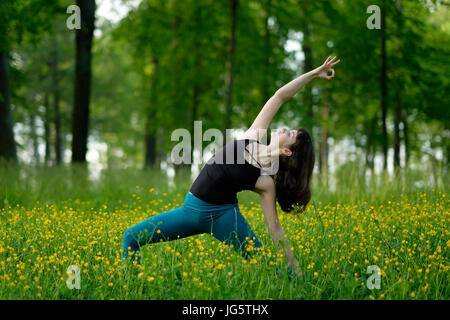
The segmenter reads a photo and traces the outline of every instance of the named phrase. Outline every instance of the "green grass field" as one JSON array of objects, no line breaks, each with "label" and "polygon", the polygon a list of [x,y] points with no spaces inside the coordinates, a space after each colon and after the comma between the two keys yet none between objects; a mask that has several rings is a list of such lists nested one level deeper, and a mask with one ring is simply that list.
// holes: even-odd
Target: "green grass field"
[{"label": "green grass field", "polygon": [[[98,180],[92,182],[81,167],[67,167],[46,169],[22,166],[16,168],[2,166],[0,170],[0,299],[449,299],[449,229],[448,184],[442,183],[432,186],[425,183],[420,186],[418,181],[430,178],[425,174],[414,172],[392,178],[379,176],[368,187],[358,170],[349,168],[336,177],[336,192],[330,192],[318,183],[313,183],[313,198],[306,212],[298,217],[278,210],[281,222],[305,276],[297,282],[290,281],[287,273],[276,274],[276,267],[269,263],[266,255],[256,255],[248,261],[207,233],[175,241],[157,243],[143,248],[143,264],[124,276],[120,259],[122,235],[127,228],[150,216],[181,206],[190,185],[188,176],[175,177],[175,191],[170,191],[165,174],[160,172],[129,170],[102,171]],[[247,191],[238,194],[241,211],[271,255],[277,255],[265,224],[257,194]],[[70,265],[78,265],[80,272],[80,289],[69,289],[66,282],[70,275],[66,271]],[[371,265],[379,266],[381,272],[379,289],[367,287],[372,274],[366,270]]]}]

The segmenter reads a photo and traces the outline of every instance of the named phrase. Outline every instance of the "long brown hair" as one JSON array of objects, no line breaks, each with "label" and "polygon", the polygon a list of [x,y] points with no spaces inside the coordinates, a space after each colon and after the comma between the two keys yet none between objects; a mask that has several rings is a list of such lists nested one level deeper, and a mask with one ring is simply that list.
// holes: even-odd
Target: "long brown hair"
[{"label": "long brown hair", "polygon": [[295,143],[289,148],[292,152],[292,156],[282,157],[279,158],[279,169],[275,176],[276,198],[282,210],[286,212],[291,212],[294,207],[298,207],[295,213],[300,213],[304,211],[311,198],[310,183],[315,161],[314,147],[310,135],[307,130],[303,128],[297,129],[298,134]]}]

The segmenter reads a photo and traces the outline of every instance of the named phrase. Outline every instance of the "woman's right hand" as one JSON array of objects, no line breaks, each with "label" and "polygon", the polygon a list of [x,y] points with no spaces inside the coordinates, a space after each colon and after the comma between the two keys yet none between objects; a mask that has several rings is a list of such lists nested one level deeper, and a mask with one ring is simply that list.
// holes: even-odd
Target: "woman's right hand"
[{"label": "woman's right hand", "polygon": [[[329,56],[322,66],[316,69],[316,77],[325,79],[329,80],[333,78],[334,78],[335,72],[333,68],[333,67],[339,63],[340,63],[340,59],[336,61],[335,62],[336,56],[332,58]],[[329,72],[331,72],[331,75],[328,75]]]},{"label": "woman's right hand", "polygon": [[303,274],[302,272],[299,268],[299,264],[297,260],[294,260],[291,267],[292,271],[300,278],[301,278]]}]

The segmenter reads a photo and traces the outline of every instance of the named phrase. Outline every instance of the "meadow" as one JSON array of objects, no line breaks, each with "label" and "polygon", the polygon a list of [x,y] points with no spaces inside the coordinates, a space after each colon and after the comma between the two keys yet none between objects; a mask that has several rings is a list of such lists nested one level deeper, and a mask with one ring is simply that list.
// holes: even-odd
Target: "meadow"
[{"label": "meadow", "polygon": [[[378,176],[368,185],[359,170],[349,168],[335,178],[336,188],[331,192],[317,182],[312,185],[313,197],[306,211],[300,215],[287,214],[278,209],[280,220],[304,274],[302,279],[294,281],[268,261],[269,256],[283,255],[275,249],[265,224],[257,194],[247,191],[238,194],[241,211],[268,252],[244,259],[236,252],[207,233],[169,242],[156,243],[142,248],[143,264],[124,275],[120,258],[123,232],[129,227],[150,216],[181,206],[190,187],[189,177],[181,175],[174,178],[175,190],[170,189],[164,172],[126,169],[102,170],[98,179],[92,179],[83,168],[74,165],[54,168],[24,166],[14,167],[0,166],[0,299],[449,299],[449,227],[448,184],[442,182],[429,185],[427,174],[411,171],[394,177]],[[80,269],[80,289],[69,289],[66,282],[71,274],[66,271],[73,264]],[[381,270],[379,288],[368,288],[368,267],[375,265]]]}]

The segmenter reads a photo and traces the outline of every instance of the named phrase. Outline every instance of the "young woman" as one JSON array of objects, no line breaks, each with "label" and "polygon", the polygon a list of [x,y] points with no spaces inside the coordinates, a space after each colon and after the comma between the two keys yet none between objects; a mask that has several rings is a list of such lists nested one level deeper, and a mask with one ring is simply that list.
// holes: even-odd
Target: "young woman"
[{"label": "young woman", "polygon": [[[295,204],[304,210],[311,197],[309,185],[315,161],[314,150],[310,135],[305,129],[289,130],[285,128],[271,135],[270,145],[261,144],[261,140],[274,116],[282,104],[291,98],[310,81],[316,78],[332,79],[335,73],[333,67],[341,61],[328,57],[322,66],[300,76],[282,87],[269,99],[242,138],[228,143],[207,162],[192,185],[181,207],[153,216],[126,230],[123,237],[123,259],[139,262],[139,251],[141,246],[154,242],[175,240],[202,233],[208,233],[221,241],[231,245],[246,258],[250,252],[259,251],[249,249],[249,245],[259,249],[262,245],[239,210],[236,193],[243,190],[250,190],[259,194],[263,214],[272,239],[277,247],[283,249],[291,272],[301,276],[297,261],[294,257],[291,247],[285,236],[277,215],[276,201],[283,211],[290,212]],[[274,156],[278,159],[276,173],[272,169]]]}]

